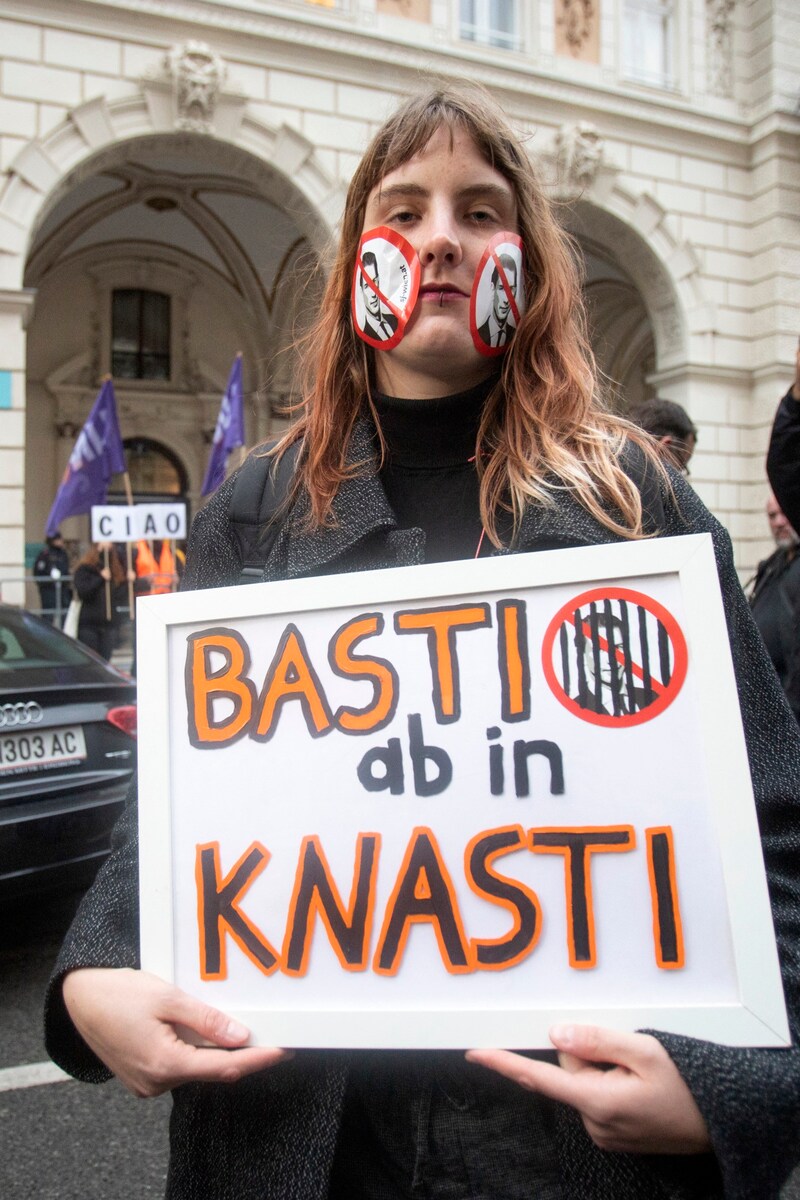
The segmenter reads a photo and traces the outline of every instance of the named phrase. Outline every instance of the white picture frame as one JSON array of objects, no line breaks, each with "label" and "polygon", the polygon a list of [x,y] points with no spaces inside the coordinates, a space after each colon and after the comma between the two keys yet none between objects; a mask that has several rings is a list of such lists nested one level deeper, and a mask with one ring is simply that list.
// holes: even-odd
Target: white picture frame
[{"label": "white picture frame", "polygon": [[[789,1034],[737,695],[711,541],[706,534],[149,597],[138,605],[140,893],[142,966],[244,1021],[260,1044],[304,1047],[547,1048],[552,1024],[577,1021],[627,1030],[654,1028],[735,1045],[786,1046]],[[336,675],[321,649],[359,614],[384,616],[383,630],[359,650],[397,668],[396,713],[373,737],[332,729],[329,736],[309,737],[299,701],[281,700],[267,741],[241,734],[225,746],[191,745],[189,710],[225,728],[236,706],[217,696],[198,708],[198,688],[223,660],[207,649],[197,679],[186,666],[189,646],[207,646],[215,629],[235,630],[251,650],[252,694],[260,691],[288,624],[300,630],[330,712],[369,709],[375,682]],[[657,716],[578,712],[569,688],[559,697],[559,663],[581,655],[591,675],[588,646],[563,634],[555,617],[585,592],[620,592],[642,596],[674,617],[678,631],[666,634],[663,678],[646,668]],[[380,833],[368,957],[362,970],[343,970],[312,903],[308,938],[290,942],[289,894],[298,881],[302,838],[317,834],[346,907],[357,833]],[[510,947],[509,907],[468,885],[464,847],[486,832],[521,825],[525,838],[507,859],[477,858],[512,882],[536,894],[540,918],[537,936],[516,965],[491,970],[477,967],[477,945]],[[278,956],[270,974],[243,953],[223,919],[215,925],[227,976],[208,978],[209,951],[198,935],[219,890],[208,890],[197,863],[218,863],[220,889],[250,842],[263,844],[272,857],[239,897],[242,910]],[[454,633],[462,713],[437,713],[432,678],[447,677],[430,631],[397,633],[394,615],[483,604],[492,623]],[[431,845],[416,831],[431,829],[450,877],[471,966],[446,970],[441,921],[410,912],[435,890],[420,867],[413,890],[401,858]],[[634,854],[543,848],[542,831],[613,827],[634,830]],[[412,785],[413,728],[424,746],[438,745],[453,768],[452,790],[420,797]],[[401,796],[380,787],[391,736],[405,765]],[[527,748],[542,741],[560,751],[566,784],[554,792],[552,762]],[[640,671],[632,695],[641,693],[644,650],[614,648],[608,654]],[[679,673],[680,637],[685,638],[686,675],[664,708],[663,687]],[[591,882],[586,904],[568,867],[578,856]],[[291,950],[303,943],[307,974],[287,973]],[[396,975],[377,972],[377,938]],[[651,609],[639,603],[639,635],[646,639]],[[579,610],[573,623],[605,635]],[[550,676],[541,653],[550,627]],[[524,657],[531,667],[527,683],[517,668]],[[388,948],[399,928],[404,949]],[[570,878],[575,904],[564,904]],[[255,695],[251,732],[262,699]]]}]

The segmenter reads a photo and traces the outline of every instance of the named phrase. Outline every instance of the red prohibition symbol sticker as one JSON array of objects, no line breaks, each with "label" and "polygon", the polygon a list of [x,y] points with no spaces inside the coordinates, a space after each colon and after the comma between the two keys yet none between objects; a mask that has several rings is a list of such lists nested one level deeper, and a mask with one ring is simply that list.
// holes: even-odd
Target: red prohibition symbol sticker
[{"label": "red prohibition symbol sticker", "polygon": [[355,330],[361,339],[377,350],[391,350],[401,341],[416,303],[420,282],[420,259],[410,243],[397,231],[385,226],[379,226],[362,234],[356,256],[351,296],[351,308]]},{"label": "red prohibition symbol sticker", "polygon": [[470,332],[476,349],[487,358],[501,355],[507,350],[525,309],[523,269],[523,246],[520,236],[509,232],[502,232],[495,235],[488,243],[475,274],[470,301]]},{"label": "red prohibition symbol sticker", "polygon": [[542,651],[543,668],[549,686],[559,702],[573,714],[593,724],[608,727],[628,727],[644,723],[663,713],[680,692],[687,673],[688,655],[685,637],[673,615],[650,596],[630,589],[603,587],[581,593],[562,607],[552,619],[545,634]]}]

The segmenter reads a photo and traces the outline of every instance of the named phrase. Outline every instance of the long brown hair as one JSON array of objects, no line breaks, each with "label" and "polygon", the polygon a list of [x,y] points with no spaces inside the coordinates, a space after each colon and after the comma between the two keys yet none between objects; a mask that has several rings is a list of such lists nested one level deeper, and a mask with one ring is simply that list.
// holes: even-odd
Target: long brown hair
[{"label": "long brown hair", "polygon": [[483,524],[491,540],[498,546],[497,513],[510,510],[516,527],[528,502],[554,503],[554,492],[565,489],[604,526],[625,538],[643,537],[641,499],[638,489],[618,463],[626,437],[639,443],[658,471],[664,470],[648,438],[608,409],[602,398],[588,341],[581,289],[568,237],[557,222],[528,155],[491,97],[480,87],[434,89],[409,98],[379,130],[357,168],[348,191],[338,249],[326,287],[317,323],[302,345],[301,374],[303,390],[298,419],[275,448],[278,455],[298,439],[303,441],[295,485],[308,493],[311,523],[323,524],[330,520],[333,499],[342,482],[364,465],[347,463],[347,451],[355,420],[370,402],[369,352],[354,332],[350,314],[351,277],[368,198],[381,179],[422,151],[439,128],[467,132],[486,161],[512,185],[516,200],[520,234],[526,250],[526,291],[528,306],[485,406],[476,447]]},{"label": "long brown hair", "polygon": [[[108,555],[108,563],[111,574],[111,582],[116,587],[127,580],[126,571],[115,548],[112,545]],[[92,544],[76,565],[76,567],[84,565],[91,567],[99,571],[104,566],[104,556],[97,544]]]}]

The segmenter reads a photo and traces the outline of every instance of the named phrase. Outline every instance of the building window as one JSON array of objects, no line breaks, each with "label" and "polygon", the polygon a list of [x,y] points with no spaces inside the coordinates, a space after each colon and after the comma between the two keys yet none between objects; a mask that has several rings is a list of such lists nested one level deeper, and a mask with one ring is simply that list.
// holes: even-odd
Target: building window
[{"label": "building window", "polygon": [[519,49],[519,40],[517,26],[517,0],[460,0],[460,39],[510,50]]},{"label": "building window", "polygon": [[170,376],[170,297],[162,293],[138,289],[114,289],[112,297],[112,374],[115,378],[145,380],[168,380]]},{"label": "building window", "polygon": [[[180,497],[186,494],[188,483],[185,469],[175,454],[164,445],[150,438],[139,437],[125,439],[123,443],[127,462],[129,479],[134,496],[138,500],[158,498]],[[120,477],[116,477],[109,489],[110,502],[117,502],[123,494]]]},{"label": "building window", "polygon": [[674,5],[673,0],[623,0],[622,61],[623,74],[629,79],[661,87],[671,87],[673,83],[673,61]]}]

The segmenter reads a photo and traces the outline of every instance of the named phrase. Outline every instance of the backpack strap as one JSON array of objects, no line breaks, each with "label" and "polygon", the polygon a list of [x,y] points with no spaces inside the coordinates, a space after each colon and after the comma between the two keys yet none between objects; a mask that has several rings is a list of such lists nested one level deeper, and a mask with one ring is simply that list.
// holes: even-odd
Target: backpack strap
[{"label": "backpack strap", "polygon": [[294,443],[278,460],[262,452],[251,454],[240,469],[236,478],[229,508],[229,520],[240,545],[242,564],[238,584],[262,582],[265,564],[274,545],[280,526],[276,519],[289,494],[295,471],[299,450],[299,443]]}]

